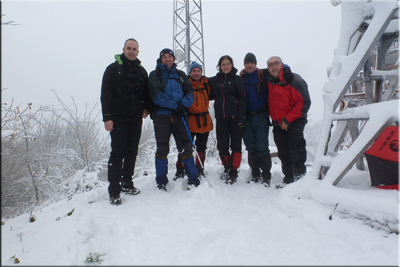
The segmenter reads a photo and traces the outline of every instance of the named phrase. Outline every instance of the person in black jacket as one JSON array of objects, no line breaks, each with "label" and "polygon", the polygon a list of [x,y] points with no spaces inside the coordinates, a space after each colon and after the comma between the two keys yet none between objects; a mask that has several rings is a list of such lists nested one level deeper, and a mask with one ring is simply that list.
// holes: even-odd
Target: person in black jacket
[{"label": "person in black jacket", "polygon": [[137,57],[139,52],[138,48],[139,46],[137,41],[131,38],[126,41],[123,48],[123,53],[115,56],[116,61],[108,66],[105,71],[103,77],[101,91],[101,100],[103,119],[106,130],[110,132],[111,140],[111,151],[108,163],[108,180],[110,183],[108,189],[111,204],[116,205],[121,204],[121,200],[120,195],[121,191],[133,195],[140,193],[140,190],[134,186],[132,179],[141,135],[142,119],[147,117],[151,109],[151,100],[148,88],[148,78],[147,71],[141,66],[141,62]]},{"label": "person in black jacket", "polygon": [[[246,108],[246,97],[243,82],[240,76],[236,75],[237,71],[233,64],[233,60],[230,56],[226,55],[220,58],[217,67],[219,71],[214,77],[209,78],[209,85],[211,89],[210,100],[215,100],[214,107],[215,111],[216,123],[217,147],[221,161],[224,167],[224,171],[221,177],[228,184],[235,183],[238,176],[238,169],[241,163],[242,151],[241,153],[242,145],[243,129],[245,120]],[[230,147],[231,153],[229,151]]]}]

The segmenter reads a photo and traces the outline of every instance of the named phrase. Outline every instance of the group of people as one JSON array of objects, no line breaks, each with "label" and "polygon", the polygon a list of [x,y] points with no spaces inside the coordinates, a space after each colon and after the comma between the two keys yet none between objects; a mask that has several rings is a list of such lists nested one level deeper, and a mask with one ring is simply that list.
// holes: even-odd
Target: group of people
[{"label": "group of people", "polygon": [[[104,125],[111,137],[111,151],[108,163],[109,196],[111,205],[121,204],[121,192],[134,195],[141,192],[132,182],[141,133],[142,120],[149,115],[153,121],[157,147],[155,155],[156,181],[158,189],[167,191],[169,142],[172,134],[179,152],[176,164],[177,171],[174,180],[186,176],[189,190],[200,185],[200,178],[205,176],[204,167],[208,136],[214,125],[208,110],[210,101],[214,101],[216,125],[217,148],[224,170],[220,177],[228,185],[236,182],[242,157],[242,138],[248,152],[248,162],[252,172],[247,182],[255,183],[259,182],[269,188],[271,177],[271,159],[268,141],[269,126],[273,127],[274,140],[276,144],[284,176],[283,183],[276,187],[280,188],[299,179],[306,174],[306,142],[303,134],[307,119],[307,115],[311,102],[306,82],[297,74],[291,72],[289,66],[285,65],[280,57],[274,56],[268,59],[266,69],[258,69],[255,54],[247,53],[244,59],[244,68],[239,75],[231,57],[227,55],[221,57],[218,62],[216,75],[208,78],[204,76],[202,66],[196,62],[191,63],[188,75],[176,68],[174,52],[166,47],[160,52],[155,69],[148,75],[138,58],[139,48],[138,42],[131,38],[124,43],[123,53],[115,56],[116,61],[108,66],[104,72],[101,91],[101,101]],[[192,148],[196,148],[195,158]]]}]

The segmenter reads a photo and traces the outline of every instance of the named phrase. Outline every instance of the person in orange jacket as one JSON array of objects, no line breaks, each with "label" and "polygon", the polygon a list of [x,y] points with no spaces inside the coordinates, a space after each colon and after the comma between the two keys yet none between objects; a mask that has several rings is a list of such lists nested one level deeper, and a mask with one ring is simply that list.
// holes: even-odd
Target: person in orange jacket
[{"label": "person in orange jacket", "polygon": [[[194,102],[188,110],[189,118],[189,125],[191,137],[195,144],[198,156],[197,155],[195,161],[199,177],[205,177],[204,170],[204,164],[206,156],[206,151],[209,133],[213,128],[213,124],[208,110],[209,106],[209,97],[210,89],[208,85],[208,81],[206,77],[202,75],[202,67],[198,62],[193,61],[190,66],[189,73],[189,78],[193,86]],[[179,152],[177,163],[176,162],[177,171],[175,179],[184,177],[184,169],[181,163],[180,154]],[[180,148],[179,140],[176,140],[178,151],[180,151],[179,146]]]}]

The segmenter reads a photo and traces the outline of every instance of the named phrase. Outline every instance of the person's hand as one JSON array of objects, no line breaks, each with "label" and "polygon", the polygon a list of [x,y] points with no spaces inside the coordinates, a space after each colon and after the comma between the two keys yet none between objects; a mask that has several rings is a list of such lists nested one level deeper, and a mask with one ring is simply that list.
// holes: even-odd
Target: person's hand
[{"label": "person's hand", "polygon": [[240,72],[239,76],[241,76],[245,71],[245,69],[242,69]]},{"label": "person's hand", "polygon": [[104,122],[105,128],[107,131],[111,132],[113,128],[113,121],[111,120],[106,121]]},{"label": "person's hand", "polygon": [[180,104],[176,109],[175,111],[175,115],[178,117],[183,117],[185,112],[186,112],[187,108],[184,106]]},{"label": "person's hand", "polygon": [[286,124],[283,120],[281,123],[281,129],[288,131],[288,124]]},{"label": "person's hand", "polygon": [[149,114],[149,111],[146,109],[144,109],[142,114],[142,118],[147,118]]}]

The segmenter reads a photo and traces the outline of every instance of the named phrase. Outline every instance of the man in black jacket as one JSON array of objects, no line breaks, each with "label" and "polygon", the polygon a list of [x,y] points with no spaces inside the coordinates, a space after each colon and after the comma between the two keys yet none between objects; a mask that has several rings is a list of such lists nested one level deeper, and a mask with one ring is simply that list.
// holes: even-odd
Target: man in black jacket
[{"label": "man in black jacket", "polygon": [[121,204],[120,191],[134,195],[138,194],[140,190],[134,186],[132,179],[141,135],[142,119],[147,117],[151,108],[151,100],[148,88],[148,75],[146,70],[141,66],[141,62],[137,57],[139,52],[138,47],[138,42],[134,39],[128,39],[125,43],[123,49],[123,53],[115,56],[116,61],[108,66],[105,71],[103,76],[101,92],[101,99],[103,118],[105,129],[110,132],[111,140],[111,153],[108,164],[108,179],[110,183],[108,190],[110,197],[110,203],[113,205]]}]

